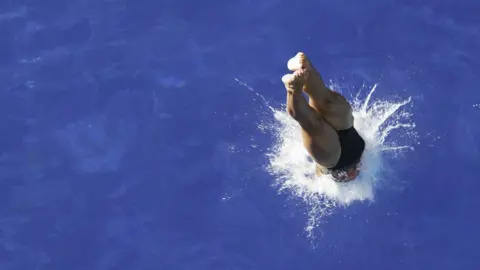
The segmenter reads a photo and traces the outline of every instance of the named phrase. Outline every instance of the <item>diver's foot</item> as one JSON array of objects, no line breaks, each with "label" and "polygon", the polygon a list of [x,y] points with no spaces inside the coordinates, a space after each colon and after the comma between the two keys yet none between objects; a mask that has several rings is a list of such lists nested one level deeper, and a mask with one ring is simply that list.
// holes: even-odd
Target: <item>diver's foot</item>
[{"label": "diver's foot", "polygon": [[304,69],[306,71],[305,91],[308,93],[310,89],[321,88],[325,88],[323,81],[318,71],[314,68],[312,64],[307,57],[303,52],[299,52],[297,55],[290,59],[287,64],[289,70],[296,71],[300,69]]},{"label": "diver's foot", "polygon": [[298,53],[288,61],[287,66],[289,70],[294,71],[301,69],[306,69],[310,70],[311,69],[311,65],[305,54],[302,52],[300,52]]},{"label": "diver's foot", "polygon": [[282,77],[282,81],[285,85],[287,91],[292,92],[301,92],[308,76],[308,71],[305,69],[298,69],[292,74],[287,74]]}]

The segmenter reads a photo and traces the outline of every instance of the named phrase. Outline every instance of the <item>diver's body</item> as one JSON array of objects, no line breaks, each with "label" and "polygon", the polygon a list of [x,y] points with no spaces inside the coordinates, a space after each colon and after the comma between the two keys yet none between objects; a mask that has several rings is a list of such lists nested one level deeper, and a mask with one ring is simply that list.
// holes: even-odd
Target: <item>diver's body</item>
[{"label": "diver's body", "polygon": [[[294,73],[285,75],[282,79],[287,90],[287,111],[301,126],[304,145],[312,158],[317,164],[317,174],[330,174],[338,181],[349,181],[355,179],[359,172],[358,166],[365,147],[365,143],[353,126],[353,118],[351,105],[343,96],[327,88],[320,75],[303,53],[299,53],[288,61],[288,68]],[[304,98],[303,93],[308,94],[309,102]]]}]

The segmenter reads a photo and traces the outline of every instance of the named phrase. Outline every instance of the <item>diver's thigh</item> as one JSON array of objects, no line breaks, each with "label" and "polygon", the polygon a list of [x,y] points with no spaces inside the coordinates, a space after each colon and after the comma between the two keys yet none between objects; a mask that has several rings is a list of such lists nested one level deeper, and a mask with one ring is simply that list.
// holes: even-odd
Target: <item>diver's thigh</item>
[{"label": "diver's thigh", "polygon": [[323,119],[327,122],[331,124],[335,130],[342,130],[350,128],[353,124],[353,110],[350,104],[344,97],[337,93],[335,93],[336,95],[328,104],[322,114]]},{"label": "diver's thigh", "polygon": [[[311,156],[316,162],[322,166],[327,168],[335,166],[338,161],[340,157],[341,151],[341,147],[337,132],[327,123],[323,123],[323,126],[321,130],[317,130],[314,134],[304,131],[302,132],[304,144]],[[319,120],[323,122],[325,120]]]}]

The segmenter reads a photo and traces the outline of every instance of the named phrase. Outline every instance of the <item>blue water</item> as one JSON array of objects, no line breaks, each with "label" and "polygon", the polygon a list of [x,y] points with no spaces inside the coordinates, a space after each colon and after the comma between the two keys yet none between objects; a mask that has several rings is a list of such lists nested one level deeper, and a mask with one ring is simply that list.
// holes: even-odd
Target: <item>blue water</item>
[{"label": "blue water", "polygon": [[[245,269],[399,269],[480,270],[478,201],[480,153],[480,78],[480,26],[478,1],[306,1],[302,2],[270,0],[251,1],[55,0],[2,0],[0,4],[0,270],[46,269],[50,270]],[[304,201],[274,187],[275,177],[266,170],[268,149],[274,144],[274,134],[259,131],[258,123],[275,119],[255,93],[262,94],[272,107],[281,108],[286,96],[280,78],[286,71],[286,61],[298,51],[305,51],[328,81],[341,86],[346,94],[353,94],[364,85],[370,87],[378,83],[377,98],[412,98],[411,114],[419,136],[414,149],[398,158],[390,157],[392,185],[376,190],[374,201],[360,201],[336,209],[320,221],[313,238],[304,232],[310,208]],[[235,77],[252,86],[254,93],[236,81]]]}]

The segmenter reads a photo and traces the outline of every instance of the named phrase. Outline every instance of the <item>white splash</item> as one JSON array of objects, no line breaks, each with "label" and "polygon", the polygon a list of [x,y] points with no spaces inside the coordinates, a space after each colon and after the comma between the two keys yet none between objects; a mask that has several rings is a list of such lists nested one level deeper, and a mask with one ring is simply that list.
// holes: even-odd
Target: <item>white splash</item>
[{"label": "white splash", "polygon": [[[276,109],[269,105],[268,101],[251,87],[235,77],[237,82],[255,94],[273,114],[274,120],[263,121],[257,127],[263,132],[271,132],[275,138],[273,145],[267,155],[269,162],[267,169],[276,179],[274,186],[280,191],[301,199],[308,205],[309,220],[305,230],[312,238],[314,229],[318,227],[321,218],[332,213],[338,207],[344,207],[356,201],[373,201],[376,189],[384,182],[387,186],[392,185],[393,176],[391,167],[386,164],[385,154],[394,157],[405,151],[414,150],[412,146],[399,144],[390,136],[394,133],[398,141],[408,141],[413,144],[418,134],[414,131],[415,125],[411,120],[412,114],[406,110],[406,105],[411,103],[411,98],[402,101],[382,100],[372,100],[372,96],[376,89],[377,85],[372,88],[363,102],[359,97],[360,93],[351,100],[355,119],[354,124],[357,130],[366,142],[366,149],[362,158],[361,174],[354,181],[347,183],[338,183],[328,176],[315,176],[315,164],[304,148],[298,123],[289,116],[284,108]],[[331,85],[330,89],[339,89],[338,85]]]}]

